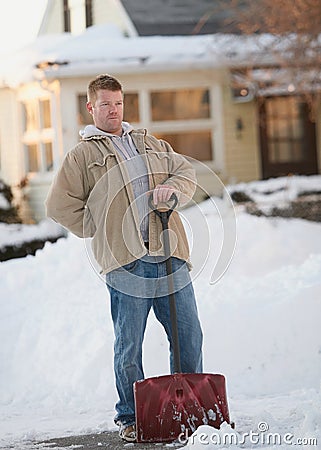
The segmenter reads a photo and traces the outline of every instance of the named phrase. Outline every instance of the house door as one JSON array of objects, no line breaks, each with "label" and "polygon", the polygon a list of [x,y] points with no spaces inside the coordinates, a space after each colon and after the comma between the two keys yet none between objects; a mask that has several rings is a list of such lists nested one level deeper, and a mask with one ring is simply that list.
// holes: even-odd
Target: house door
[{"label": "house door", "polygon": [[290,174],[303,174],[308,175],[318,173],[317,161],[316,138],[316,131],[315,124],[310,120],[309,111],[309,107],[300,96],[284,96],[278,97],[265,98],[260,109],[260,137],[262,160],[262,174],[264,179],[272,177],[283,176]]}]

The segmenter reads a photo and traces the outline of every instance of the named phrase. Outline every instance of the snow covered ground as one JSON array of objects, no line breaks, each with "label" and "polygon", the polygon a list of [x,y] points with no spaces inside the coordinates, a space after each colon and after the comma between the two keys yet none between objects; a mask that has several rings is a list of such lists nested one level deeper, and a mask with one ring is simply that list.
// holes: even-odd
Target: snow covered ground
[{"label": "snow covered ground", "polygon": [[[211,199],[182,212],[193,248],[192,254],[197,263],[192,273],[205,337],[204,348],[205,372],[222,373],[226,376],[231,419],[236,423],[236,431],[223,426],[220,432],[204,425],[190,439],[186,448],[193,450],[227,448],[292,448],[295,443],[305,449],[321,448],[321,335],[320,331],[321,305],[321,224],[297,219],[270,218],[250,216],[240,207],[236,207],[237,245],[229,268],[217,283],[210,284],[211,275],[223,237],[222,222],[214,203],[220,203],[221,199]],[[70,235],[54,244],[49,243],[34,256],[0,263],[1,288],[0,341],[0,448],[26,449],[32,440],[113,429],[114,404],[116,399],[112,364],[113,334],[106,286],[91,266],[83,240]],[[151,314],[146,335],[144,354],[146,377],[168,373],[168,351],[165,336],[160,326]],[[321,185],[319,177],[304,177],[305,189],[313,184]],[[263,198],[266,204],[280,201],[270,193]],[[293,190],[299,191],[300,178],[291,180]],[[205,234],[201,229],[200,214],[209,231]],[[262,183],[256,183],[251,189],[264,191]],[[276,192],[280,193],[280,181],[274,181]],[[204,248],[209,248],[211,253],[204,255]]]}]

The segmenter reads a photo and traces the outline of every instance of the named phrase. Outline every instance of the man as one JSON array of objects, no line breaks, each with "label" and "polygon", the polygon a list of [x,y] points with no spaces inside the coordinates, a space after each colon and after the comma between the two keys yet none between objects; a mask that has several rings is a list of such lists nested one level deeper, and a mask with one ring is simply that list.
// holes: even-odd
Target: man
[{"label": "man", "polygon": [[[115,423],[119,426],[119,435],[128,442],[136,441],[133,383],[144,378],[142,363],[142,347],[147,318],[151,308],[164,328],[171,344],[171,331],[165,263],[161,237],[162,229],[159,218],[149,209],[148,200],[151,194],[155,208],[169,202],[174,192],[181,205],[191,199],[195,189],[195,176],[193,167],[183,156],[175,153],[167,142],[155,138],[142,129],[135,130],[131,125],[123,121],[123,91],[120,82],[113,77],[104,74],[98,76],[89,83],[87,93],[87,108],[93,119],[94,125],[88,125],[82,133],[82,141],[68,152],[54,180],[46,201],[47,215],[80,237],[92,237],[92,246],[95,257],[104,275],[110,293],[111,311],[115,334],[114,353],[114,370],[119,399],[116,405]],[[183,226],[178,213],[174,210],[169,221],[173,269],[176,276],[175,282],[178,331],[182,373],[202,372],[202,336],[192,284],[189,275],[189,249]],[[171,366],[173,371],[173,354],[170,346]]]}]

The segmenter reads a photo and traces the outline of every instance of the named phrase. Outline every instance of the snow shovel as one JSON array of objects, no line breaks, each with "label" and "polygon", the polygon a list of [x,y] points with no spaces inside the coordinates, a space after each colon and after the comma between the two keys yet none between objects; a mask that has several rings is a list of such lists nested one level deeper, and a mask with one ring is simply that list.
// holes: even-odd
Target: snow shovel
[{"label": "snow shovel", "polygon": [[157,209],[152,202],[152,195],[149,199],[149,206],[159,217],[162,223],[164,252],[165,256],[169,294],[170,316],[172,332],[172,343],[174,366],[174,373],[170,375],[159,376],[137,381],[134,385],[137,442],[171,442],[178,439],[185,442],[190,435],[201,425],[208,425],[218,429],[223,422],[230,423],[224,375],[218,374],[196,373],[181,373],[180,355],[174,289],[174,283],[172,271],[172,267],[168,229],[169,218],[179,201],[174,193],[169,202],[175,201],[170,208],[165,210]]}]

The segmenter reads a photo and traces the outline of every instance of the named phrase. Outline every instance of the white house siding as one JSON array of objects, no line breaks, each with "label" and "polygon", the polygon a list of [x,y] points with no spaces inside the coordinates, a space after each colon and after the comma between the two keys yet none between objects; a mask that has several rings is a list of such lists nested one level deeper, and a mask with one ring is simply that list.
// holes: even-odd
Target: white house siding
[{"label": "white house siding", "polygon": [[96,25],[111,23],[119,27],[123,34],[130,36],[136,36],[137,32],[132,22],[128,16],[126,11],[122,5],[120,0],[95,0],[93,3],[93,23]]},{"label": "white house siding", "polygon": [[[40,29],[39,35],[47,34],[64,33],[64,19],[63,0],[49,0],[45,17]],[[85,18],[85,0],[69,0],[70,15],[70,19],[71,33],[78,34],[84,31],[86,27]]]},{"label": "white house siding", "polygon": [[42,23],[39,31],[39,35],[49,34],[64,33],[63,10],[63,2],[60,0],[48,0],[47,10]]},{"label": "white house siding", "polygon": [[[258,127],[257,104],[255,100],[243,103],[238,103],[233,99],[230,87],[228,72],[226,73],[225,80],[222,85],[224,101],[223,102],[224,106],[223,113],[224,118],[225,160],[225,172],[227,176],[227,182],[234,182],[249,181],[261,178],[261,167],[259,137],[258,133],[259,127]],[[237,130],[237,123],[240,119],[242,123],[242,130]]]},{"label": "white house siding", "polygon": [[[95,0],[91,3],[93,4],[93,21],[94,25],[100,25],[110,23],[115,25],[125,34],[129,36],[136,36],[137,32],[132,22],[128,16],[126,11],[119,0]],[[40,28],[39,35],[60,33],[64,32],[64,25],[63,16],[64,18],[63,4],[62,0],[49,0],[47,9],[47,13]],[[71,32],[74,34],[78,34],[84,31],[86,27],[85,20],[85,0],[70,0],[70,18]]]}]

